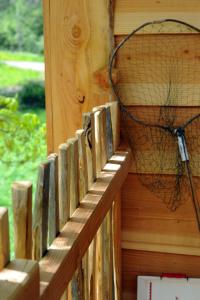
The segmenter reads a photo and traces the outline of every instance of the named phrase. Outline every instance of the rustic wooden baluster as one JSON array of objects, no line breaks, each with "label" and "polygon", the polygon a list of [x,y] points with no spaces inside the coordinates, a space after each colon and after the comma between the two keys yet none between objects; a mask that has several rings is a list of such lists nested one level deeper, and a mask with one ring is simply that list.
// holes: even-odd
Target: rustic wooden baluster
[{"label": "rustic wooden baluster", "polygon": [[106,108],[106,145],[107,157],[108,161],[110,159],[114,152],[113,130],[112,127],[111,110],[110,106],[107,105]]},{"label": "rustic wooden baluster", "polygon": [[[103,231],[105,255],[104,256],[104,274],[106,274],[105,278],[104,276],[105,282],[105,287],[106,285],[104,297],[106,299],[112,299],[113,293],[113,285],[114,281],[113,276],[113,231],[112,227],[113,219],[113,209],[111,208],[107,215],[103,224]],[[106,140],[107,160],[109,160],[110,159],[114,152],[113,137],[112,125],[111,116],[110,106],[106,105]]]},{"label": "rustic wooden baluster", "polygon": [[110,107],[111,119],[112,126],[113,138],[113,143],[114,151],[116,151],[118,146],[119,146],[120,136],[120,119],[119,106],[117,101],[112,101],[114,102],[109,102],[105,104],[109,107]]},{"label": "rustic wooden baluster", "polygon": [[[87,189],[88,191],[96,178],[96,154],[95,145],[96,147],[95,140],[95,127],[94,123],[95,123],[94,113],[84,113],[83,116],[83,126],[84,130],[86,133],[86,141],[85,139],[86,147],[87,168],[88,176],[88,185]],[[88,298],[84,299],[92,300],[94,299],[95,291],[95,273],[96,257],[94,249],[96,249],[96,236],[91,243],[89,247],[86,255],[88,256],[88,288],[87,286],[88,291],[87,292]]]},{"label": "rustic wooden baluster", "polygon": [[[94,287],[94,291],[95,293],[94,298],[95,300],[99,300],[103,299],[103,293],[104,289],[103,282],[104,284],[103,275],[103,227],[101,226],[98,231],[96,237],[95,245],[94,250],[94,259],[95,257],[94,264],[94,283],[93,281]],[[98,110],[98,106],[97,108],[94,108],[94,119],[95,125],[94,129],[95,133],[95,139],[96,161],[96,177],[98,178],[99,175],[102,169],[102,157],[105,153],[102,155],[102,150],[103,142],[102,144],[103,139],[101,135],[104,135],[103,131],[104,127],[102,125],[102,119],[103,121],[102,113],[102,109]]]},{"label": "rustic wooden baluster", "polygon": [[28,259],[32,259],[32,186],[31,182],[25,181],[20,181],[18,182],[14,182],[12,186],[12,202],[14,222],[14,230],[15,252],[15,258]]},{"label": "rustic wooden baluster", "polygon": [[[79,201],[81,202],[88,190],[88,176],[87,165],[86,144],[86,133],[83,129],[76,131],[76,134],[78,138],[79,162]],[[83,274],[82,278],[83,282],[82,281],[83,292],[81,300],[82,299],[89,299],[89,291],[88,274],[89,276],[88,269],[88,260],[89,252],[87,251],[82,261],[82,270]]]},{"label": "rustic wooden baluster", "polygon": [[71,217],[78,206],[79,202],[79,181],[78,174],[79,172],[78,167],[79,169],[78,160],[79,162],[78,153],[78,139],[76,138],[67,139],[70,146],[70,162],[69,160],[70,168],[70,174],[69,178],[70,184],[69,182],[70,188],[69,187],[70,192],[69,194],[70,200],[70,217]]},{"label": "rustic wooden baluster", "polygon": [[[120,193],[116,195],[116,200],[114,206],[113,204],[112,214],[111,219],[112,217],[112,243],[113,245],[111,249],[113,258],[113,277],[114,285],[113,283],[114,289],[114,299],[119,300],[120,300],[121,296],[120,290],[121,284],[121,247],[120,243],[121,239],[121,221],[120,223],[121,217],[121,197]],[[120,117],[118,103],[116,102],[111,102],[107,103],[107,105],[110,109],[112,127],[113,143],[113,152],[116,151],[118,146],[119,146],[120,134]]]},{"label": "rustic wooden baluster", "polygon": [[86,134],[86,141],[85,139],[86,147],[87,166],[88,174],[88,190],[96,179],[96,160],[95,141],[94,122],[94,113],[84,113],[83,116],[83,127]]},{"label": "rustic wooden baluster", "polygon": [[[60,231],[62,228],[70,218],[70,182],[69,178],[70,174],[70,144],[68,143],[64,143],[66,144],[61,144],[59,147],[59,155],[58,160],[59,168],[58,166],[59,178],[59,182],[58,187],[59,185],[59,223]],[[71,291],[70,283],[67,289],[64,293],[61,299],[62,300],[68,300],[68,291]]]},{"label": "rustic wooden baluster", "polygon": [[66,144],[61,144],[59,147],[59,156],[58,160],[59,164],[59,209],[60,227],[60,231],[62,228],[69,219],[70,217],[70,201],[69,203],[70,197],[70,183],[69,179],[70,173],[70,164],[69,166],[70,158],[70,146],[67,142]]},{"label": "rustic wooden baluster", "polygon": [[10,259],[10,250],[9,238],[9,234],[8,215],[8,209],[3,207],[0,207],[0,272],[9,261]]},{"label": "rustic wooden baluster", "polygon": [[48,224],[48,214],[49,192],[49,178],[50,164],[51,163],[47,162],[40,165],[39,168],[38,178],[35,199],[34,217],[33,224],[33,258],[36,260],[40,260],[40,259],[45,253],[47,249]]},{"label": "rustic wooden baluster", "polygon": [[79,203],[83,199],[88,190],[88,172],[86,150],[86,134],[83,128],[79,130],[77,130],[76,133],[78,140],[78,147],[79,165],[79,177],[78,175],[79,181]]},{"label": "rustic wooden baluster", "polygon": [[59,217],[58,188],[58,155],[54,153],[55,154],[51,154],[48,156],[48,160],[50,164],[50,171],[49,192],[49,203],[48,224],[49,232],[48,237],[48,242],[50,246],[51,244],[59,232]]},{"label": "rustic wooden baluster", "polygon": [[[70,176],[68,177],[69,183],[69,194],[70,214],[70,218],[72,217],[74,212],[78,206],[79,204],[79,164],[78,145],[78,137],[74,138],[68,139],[67,144],[68,142],[70,151],[69,162]],[[79,298],[79,293],[81,293],[79,289],[79,278],[81,277],[81,273],[82,273],[81,267],[79,267],[69,284],[68,291],[68,299],[78,300]]]}]

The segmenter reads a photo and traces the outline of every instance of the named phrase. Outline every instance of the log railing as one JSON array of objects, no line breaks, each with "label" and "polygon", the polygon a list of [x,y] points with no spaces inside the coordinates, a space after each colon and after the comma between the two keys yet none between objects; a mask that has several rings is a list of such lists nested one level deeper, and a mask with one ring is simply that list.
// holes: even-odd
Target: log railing
[{"label": "log railing", "polygon": [[9,244],[8,213],[6,208],[0,208],[0,299],[52,299],[73,300],[82,299],[86,300],[95,299],[120,299],[116,273],[118,269],[116,256],[117,250],[115,240],[114,207],[117,195],[127,175],[130,164],[130,151],[117,151],[119,128],[118,107],[114,101],[104,106],[96,107],[92,113],[83,114],[83,129],[77,131],[75,137],[68,140],[59,147],[59,153],[49,155],[48,160],[40,165],[34,207],[34,212],[32,217],[32,186],[30,182],[15,182],[12,187],[14,220],[15,246],[15,260],[9,261]]}]

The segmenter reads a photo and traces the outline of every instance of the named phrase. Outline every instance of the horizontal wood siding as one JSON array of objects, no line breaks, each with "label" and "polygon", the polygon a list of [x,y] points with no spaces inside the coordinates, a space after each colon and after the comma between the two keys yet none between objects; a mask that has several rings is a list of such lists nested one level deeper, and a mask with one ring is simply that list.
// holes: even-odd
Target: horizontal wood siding
[{"label": "horizontal wood siding", "polygon": [[161,19],[170,18],[174,18],[186,21],[196,26],[200,26],[200,20],[199,16],[200,6],[200,2],[197,0],[190,0],[192,1],[184,0],[132,0],[116,0],[115,9],[115,15],[114,34],[128,34],[133,28],[137,27],[141,24],[146,22]]}]

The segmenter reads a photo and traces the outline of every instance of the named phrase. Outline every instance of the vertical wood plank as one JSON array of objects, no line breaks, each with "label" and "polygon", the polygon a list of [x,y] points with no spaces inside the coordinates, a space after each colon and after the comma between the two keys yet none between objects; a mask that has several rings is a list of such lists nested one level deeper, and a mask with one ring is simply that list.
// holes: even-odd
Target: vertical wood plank
[{"label": "vertical wood plank", "polygon": [[83,126],[86,136],[86,141],[85,139],[86,147],[87,166],[88,176],[88,190],[90,187],[93,183],[96,177],[96,159],[95,140],[95,127],[94,122],[95,124],[94,118],[94,114],[92,113],[84,113],[82,123],[83,121]]},{"label": "vertical wood plank", "polygon": [[101,155],[101,136],[100,127],[101,113],[103,113],[99,110],[94,112],[94,123],[95,141],[95,159],[96,159],[95,163],[96,167],[95,166],[96,172],[96,178],[98,178],[99,174],[100,173],[102,168]]},{"label": "vertical wood plank", "polygon": [[48,224],[48,230],[49,228],[48,237],[48,244],[51,245],[51,244],[59,232],[59,210],[58,183],[58,155],[54,153],[48,156],[48,160],[50,164],[49,187],[49,203]]},{"label": "vertical wood plank", "polygon": [[121,279],[122,281],[121,274],[122,270],[121,265],[121,257],[122,253],[121,248],[121,193],[117,193],[115,202],[113,206],[112,230],[113,232],[113,267],[114,295],[114,299],[119,300],[121,299]]},{"label": "vertical wood plank", "polygon": [[[86,144],[86,131],[82,129],[76,132],[78,139],[79,160],[79,202],[83,199],[88,190],[88,174],[87,165]],[[87,299],[89,300],[89,281],[88,283],[89,275],[89,263],[88,259],[89,255],[89,250],[88,250],[82,260],[78,273],[78,277],[80,284],[80,299]],[[90,134],[92,135],[91,131]]]},{"label": "vertical wood plank", "polygon": [[88,190],[88,176],[87,165],[86,146],[86,134],[84,130],[82,129],[78,130],[77,129],[76,133],[78,140],[78,148],[79,166],[79,177],[78,175],[79,181],[79,202],[81,201],[87,192]]},{"label": "vertical wood plank", "polygon": [[78,141],[77,137],[75,138],[68,139],[67,143],[70,145],[70,157],[69,155],[70,162],[69,160],[70,168],[70,174],[69,178],[70,184],[69,182],[70,190],[70,218],[78,206],[79,202],[79,180],[78,176],[79,170],[79,165],[78,146]]},{"label": "vertical wood plank", "polygon": [[53,98],[52,89],[52,59],[51,50],[52,52],[51,45],[51,7],[50,2],[53,0],[42,0],[43,4],[44,28],[44,46],[45,52],[44,50],[45,64],[45,91],[46,111],[47,133],[48,153],[51,153],[55,151],[54,148],[54,133],[52,121],[53,119],[53,102],[52,96]]},{"label": "vertical wood plank", "polygon": [[112,42],[110,14],[110,0],[98,1],[100,0],[78,0],[74,1],[56,0],[49,1],[43,0],[44,9],[45,49],[46,75],[46,102],[48,107],[47,116],[48,148],[50,152],[57,151],[58,146],[66,137],[69,138],[74,134],[76,129],[81,127],[81,116],[82,112],[90,110],[94,105],[99,105],[108,101],[110,92],[98,86],[94,79],[94,73],[108,64]]},{"label": "vertical wood plank", "polygon": [[118,146],[119,146],[120,136],[120,115],[118,103],[117,101],[112,101],[114,102],[109,102],[106,104],[110,107],[111,117],[112,126],[113,134],[113,140],[114,150],[115,152]]},{"label": "vertical wood plank", "polygon": [[15,254],[15,258],[30,259],[32,258],[32,186],[31,182],[25,181],[20,181],[18,182],[14,182],[12,186],[12,203],[14,222],[14,234]]},{"label": "vertical wood plank", "polygon": [[114,152],[113,135],[112,122],[111,117],[111,113],[110,106],[106,106],[106,144],[107,158],[110,159]]},{"label": "vertical wood plank", "polygon": [[35,199],[34,215],[33,226],[33,259],[38,260],[43,256],[47,249],[48,224],[48,214],[49,192],[49,162],[45,162],[47,163],[42,163],[39,167],[37,186],[36,190]]},{"label": "vertical wood plank", "polygon": [[59,147],[59,155],[58,159],[59,167],[59,217],[60,229],[63,229],[62,228],[69,219],[70,217],[70,183],[69,179],[70,173],[70,145],[68,144],[61,144]]},{"label": "vertical wood plank", "polygon": [[8,214],[8,209],[3,207],[0,207],[0,272],[9,261],[10,259],[10,250],[9,237],[9,233]]}]

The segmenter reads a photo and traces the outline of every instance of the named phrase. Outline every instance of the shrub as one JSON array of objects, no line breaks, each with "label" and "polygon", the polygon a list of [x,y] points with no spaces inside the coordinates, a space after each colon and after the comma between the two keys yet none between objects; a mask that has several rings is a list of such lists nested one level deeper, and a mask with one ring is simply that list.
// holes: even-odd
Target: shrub
[{"label": "shrub", "polygon": [[38,81],[34,80],[36,81],[29,81],[23,85],[21,89],[18,94],[19,101],[21,106],[30,107],[37,107],[44,108],[45,106],[45,95],[44,82],[42,81]]},{"label": "shrub", "polygon": [[41,157],[41,153],[45,153],[46,146],[45,142],[46,130],[46,126],[42,123],[37,115],[32,113],[20,113],[18,110],[18,101],[13,98],[7,98],[0,96],[0,161],[8,164],[19,163],[24,163],[27,161],[34,161]]}]

